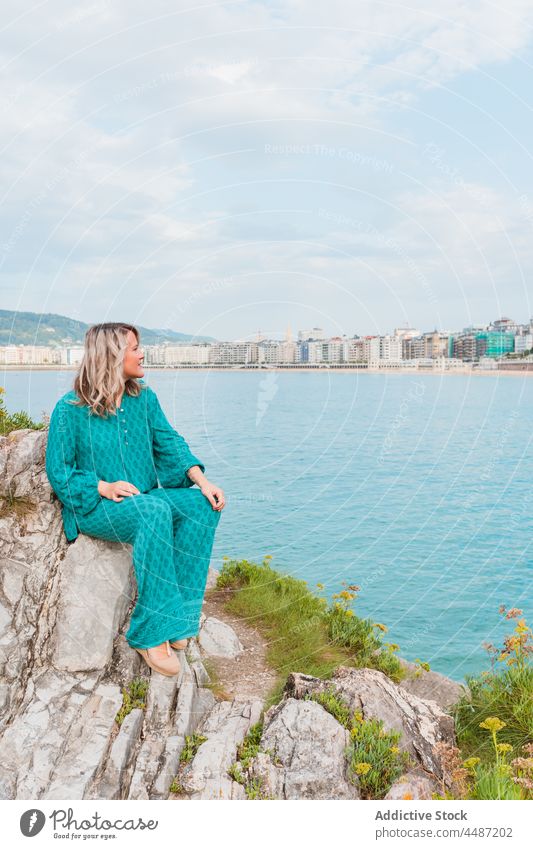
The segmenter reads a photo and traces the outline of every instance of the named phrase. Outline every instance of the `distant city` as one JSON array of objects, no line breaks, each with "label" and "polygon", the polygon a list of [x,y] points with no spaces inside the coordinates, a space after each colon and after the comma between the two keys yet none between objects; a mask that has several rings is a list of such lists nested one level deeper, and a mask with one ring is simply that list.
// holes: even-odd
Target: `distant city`
[{"label": "distant city", "polygon": [[[390,369],[423,368],[449,370],[456,368],[499,369],[533,371],[533,319],[524,325],[504,317],[484,326],[471,326],[458,331],[437,331],[421,332],[414,327],[397,327],[391,335],[329,336],[319,327],[298,331],[295,340],[289,326],[283,340],[267,338],[258,331],[253,340],[176,343],[172,341],[144,345],[144,363],[147,367],[190,368],[208,367],[261,368],[297,368]],[[27,366],[76,367],[81,363],[84,346],[55,343],[47,346],[22,344],[0,346],[0,364],[8,366]]]}]

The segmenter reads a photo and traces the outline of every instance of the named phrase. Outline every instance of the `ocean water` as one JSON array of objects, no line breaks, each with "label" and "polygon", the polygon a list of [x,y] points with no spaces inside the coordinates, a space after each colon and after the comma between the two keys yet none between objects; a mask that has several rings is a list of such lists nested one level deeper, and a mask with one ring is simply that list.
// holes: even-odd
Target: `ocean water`
[{"label": "ocean water", "polygon": [[[313,591],[317,582],[324,584],[321,594],[329,598],[346,582],[361,586],[354,610],[388,626],[386,639],[399,644],[402,657],[427,661],[431,667],[461,682],[465,674],[476,674],[490,666],[483,642],[499,644],[514,624],[498,614],[499,605],[521,608],[531,625],[532,599],[533,463],[532,459],[533,379],[523,376],[406,374],[160,371],[145,371],[145,378],[157,393],[172,424],[205,463],[208,478],[223,487],[227,498],[213,550],[214,565],[220,567],[222,555],[259,561],[271,553],[273,568],[305,580]],[[39,420],[42,410],[50,413],[57,399],[72,386],[72,371],[6,371],[0,377],[9,411],[23,409]]]}]

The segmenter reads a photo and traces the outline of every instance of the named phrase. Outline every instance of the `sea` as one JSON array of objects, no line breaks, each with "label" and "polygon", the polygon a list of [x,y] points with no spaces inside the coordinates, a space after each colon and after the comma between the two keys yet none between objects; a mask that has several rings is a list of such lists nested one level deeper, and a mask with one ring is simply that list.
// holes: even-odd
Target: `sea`
[{"label": "sea", "polygon": [[[533,461],[532,457],[533,381],[528,375],[419,373],[312,372],[145,369],[145,379],[157,393],[169,420],[205,465],[207,478],[223,488],[226,498],[213,549],[212,565],[220,569],[223,557],[260,562],[269,554],[273,568],[307,582],[308,588],[329,600],[349,583],[360,587],[353,611],[387,627],[382,639],[398,644],[401,657],[428,662],[431,668],[459,681],[491,668],[486,643],[500,647],[515,623],[498,610],[520,608],[529,626],[533,619]],[[0,376],[8,411],[26,410],[38,421],[73,384],[74,371],[5,370]]]}]

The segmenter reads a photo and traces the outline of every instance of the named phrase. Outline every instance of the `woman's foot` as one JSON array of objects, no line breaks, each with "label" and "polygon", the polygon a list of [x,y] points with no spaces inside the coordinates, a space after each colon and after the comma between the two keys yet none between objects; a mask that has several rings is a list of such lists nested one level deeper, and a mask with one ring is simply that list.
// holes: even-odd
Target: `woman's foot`
[{"label": "woman's foot", "polygon": [[187,638],[175,641],[170,641],[170,646],[171,646],[175,649],[179,650],[183,650],[186,649],[188,643],[188,639]]},{"label": "woman's foot", "polygon": [[150,668],[164,675],[171,676],[179,674],[181,668],[178,658],[171,650],[169,641],[168,640],[158,646],[142,649],[136,648]]}]

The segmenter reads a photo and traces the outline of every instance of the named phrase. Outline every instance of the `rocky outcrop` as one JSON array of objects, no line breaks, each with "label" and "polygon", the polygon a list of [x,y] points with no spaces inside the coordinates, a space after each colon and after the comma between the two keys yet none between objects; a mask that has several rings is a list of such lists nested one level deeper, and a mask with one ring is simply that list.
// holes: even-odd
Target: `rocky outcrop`
[{"label": "rocky outcrop", "polygon": [[383,673],[374,669],[357,669],[340,666],[329,681],[297,673],[289,676],[286,688],[288,696],[300,698],[332,688],[353,711],[359,711],[364,719],[372,718],[382,720],[385,731],[396,731],[401,733],[399,747],[404,750],[429,773],[441,778],[443,774],[440,758],[434,748],[436,743],[443,741],[452,745],[455,741],[453,718],[444,712],[434,701],[421,699],[396,684]]},{"label": "rocky outcrop", "polygon": [[[221,705],[214,697],[203,661],[206,653],[191,639],[186,652],[180,652],[181,672],[172,678],[152,672],[124,638],[135,597],[135,584],[130,545],[102,541],[82,534],[70,545],[64,536],[59,503],[52,492],[44,470],[46,431],[17,431],[0,441],[0,537],[3,549],[0,564],[0,662],[1,666],[0,761],[11,766],[0,778],[0,798],[63,798],[168,799],[186,740],[210,715],[209,730],[236,713],[242,717],[226,740],[226,757],[220,761],[220,776],[226,760],[234,758],[236,747],[261,710],[261,703],[236,700]],[[117,718],[132,682],[145,683],[144,707],[134,707],[119,725]],[[240,646],[235,634],[216,624],[206,632],[222,646]],[[216,795],[212,781],[208,788]]]},{"label": "rocky outcrop", "polygon": [[400,732],[399,749],[407,753],[410,767],[388,790],[387,799],[427,799],[441,790],[445,775],[436,743],[455,744],[453,719],[434,701],[422,699],[408,692],[377,670],[339,667],[331,678],[326,680],[299,673],[289,675],[281,702],[265,712],[259,751],[246,766],[243,784],[250,786],[255,780],[259,783],[262,798],[281,799],[343,799],[360,797],[357,775],[347,773],[347,758],[350,739],[347,729],[312,697],[328,692],[364,720],[374,719],[382,721],[384,730]]},{"label": "rocky outcrop", "polygon": [[[246,798],[305,799],[357,799],[360,795],[358,779],[347,775],[345,750],[349,740],[348,731],[310,695],[331,686],[353,709],[382,720],[386,729],[401,731],[401,747],[411,755],[411,769],[389,790],[389,798],[428,798],[443,778],[436,742],[454,743],[453,721],[444,709],[456,699],[452,683],[437,674],[414,675],[398,686],[378,670],[339,668],[329,682],[295,672],[289,676],[282,701],[263,714],[263,701],[254,695],[215,698],[205,658],[242,659],[243,645],[232,627],[214,616],[202,616],[200,633],[180,655],[181,673],[172,679],[151,671],[124,639],[136,592],[130,545],[101,541],[82,534],[70,545],[64,536],[59,504],[50,489],[44,469],[46,431],[18,431],[0,440],[0,541],[0,760],[11,767],[0,777],[0,798],[7,799],[242,799]],[[260,748],[246,768],[246,782],[235,768],[240,744],[261,721]],[[207,584],[212,587],[215,575],[211,569]]]}]

